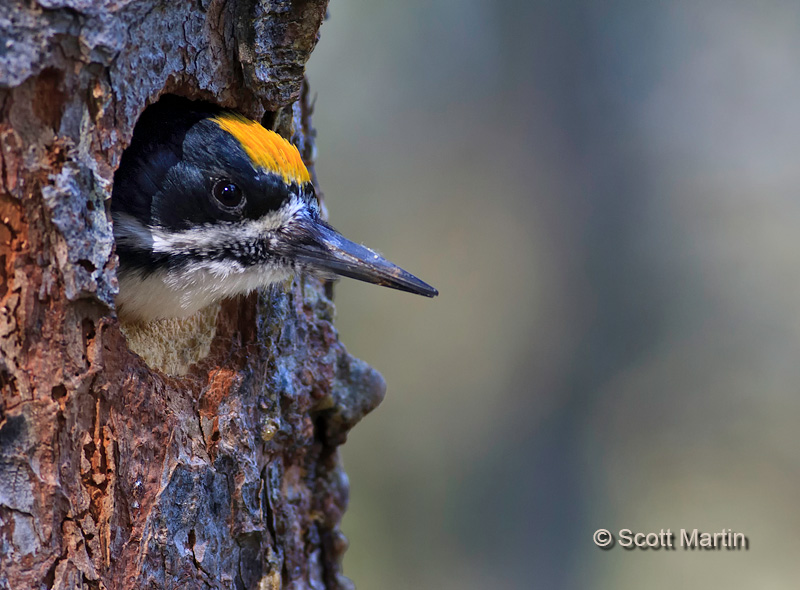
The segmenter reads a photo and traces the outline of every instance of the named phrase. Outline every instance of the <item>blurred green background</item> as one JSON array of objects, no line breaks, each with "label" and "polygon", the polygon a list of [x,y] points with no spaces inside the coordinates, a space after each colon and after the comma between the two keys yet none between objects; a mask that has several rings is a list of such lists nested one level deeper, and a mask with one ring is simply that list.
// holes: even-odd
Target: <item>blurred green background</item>
[{"label": "blurred green background", "polygon": [[[338,329],[349,350],[381,371],[390,386],[385,402],[353,431],[342,452],[351,483],[351,503],[342,526],[351,543],[344,569],[360,589],[797,588],[800,577],[800,204],[800,5],[794,0],[674,2],[524,0],[333,1],[309,67],[318,133],[318,175],[334,225],[437,287],[442,295],[433,301],[349,281],[337,285]],[[600,527],[648,532],[664,529],[734,530],[748,535],[750,550],[706,552],[598,550],[591,536]]]}]

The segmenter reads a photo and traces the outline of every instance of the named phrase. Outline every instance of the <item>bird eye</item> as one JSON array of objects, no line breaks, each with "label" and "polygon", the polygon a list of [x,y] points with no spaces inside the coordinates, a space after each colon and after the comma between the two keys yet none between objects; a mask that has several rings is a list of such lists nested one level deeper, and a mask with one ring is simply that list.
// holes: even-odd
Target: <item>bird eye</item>
[{"label": "bird eye", "polygon": [[235,184],[227,180],[218,180],[214,185],[212,189],[213,196],[224,208],[237,208],[244,201],[244,196],[240,188]]}]

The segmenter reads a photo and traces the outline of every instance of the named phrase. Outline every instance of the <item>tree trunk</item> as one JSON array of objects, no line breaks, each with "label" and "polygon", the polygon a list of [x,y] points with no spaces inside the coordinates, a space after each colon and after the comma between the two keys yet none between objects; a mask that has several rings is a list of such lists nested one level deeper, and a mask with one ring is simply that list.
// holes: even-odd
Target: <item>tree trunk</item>
[{"label": "tree trunk", "polygon": [[114,172],[140,112],[165,92],[209,100],[260,119],[296,143],[312,171],[313,134],[303,78],[305,62],[314,46],[328,0],[263,0],[175,2],[152,0],[46,0],[6,2],[0,6],[0,589],[77,588],[349,588],[339,569],[345,542],[338,527],[347,499],[347,482],[336,453],[348,430],[383,398],[384,382],[375,371],[347,354],[332,325],[330,290],[319,280],[299,277],[289,290],[277,289],[222,303],[209,356],[192,366],[186,376],[173,377],[150,367],[129,349],[114,313],[116,259],[108,206]]}]

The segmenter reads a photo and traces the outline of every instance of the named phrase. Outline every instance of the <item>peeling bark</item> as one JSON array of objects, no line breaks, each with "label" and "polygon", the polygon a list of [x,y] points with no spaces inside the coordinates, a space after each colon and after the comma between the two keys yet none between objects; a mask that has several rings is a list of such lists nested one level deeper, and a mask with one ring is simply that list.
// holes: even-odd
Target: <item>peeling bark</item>
[{"label": "peeling bark", "polygon": [[346,542],[337,528],[347,501],[347,481],[336,451],[356,422],[381,401],[385,387],[380,375],[345,351],[332,324],[333,304],[323,282],[298,277],[290,289],[276,289],[223,303],[209,355],[178,379],[152,369],[129,350],[113,310],[116,262],[108,205],[113,174],[141,111],[165,92],[213,101],[261,119],[298,145],[313,174],[313,133],[304,88],[304,64],[315,44],[328,0],[274,0],[173,2],[146,0],[43,0],[0,4],[0,278],[0,589],[71,588],[350,588],[339,568]]}]

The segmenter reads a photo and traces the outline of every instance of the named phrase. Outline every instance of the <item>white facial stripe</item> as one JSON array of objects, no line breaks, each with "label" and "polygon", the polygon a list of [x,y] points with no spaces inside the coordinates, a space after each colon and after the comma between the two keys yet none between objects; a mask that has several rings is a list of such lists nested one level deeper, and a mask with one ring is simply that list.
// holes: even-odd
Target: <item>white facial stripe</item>
[{"label": "white facial stripe", "polygon": [[269,234],[280,229],[308,208],[308,204],[294,195],[290,201],[279,209],[256,220],[248,220],[237,222],[219,222],[185,230],[172,232],[160,227],[149,227],[142,225],[135,217],[122,213],[114,214],[115,234],[117,242],[136,249],[152,251],[156,253],[181,254],[211,252],[227,245],[240,245],[267,238]]},{"label": "white facial stripe", "polygon": [[[247,293],[269,284],[286,280],[292,275],[292,269],[280,264],[265,262],[252,266],[246,266],[234,259],[218,260],[195,258],[187,266],[170,269],[162,268],[146,274],[139,270],[119,271],[120,291],[116,301],[121,314],[133,319],[149,320],[165,317],[186,317],[223,298]],[[308,204],[294,196],[284,207],[259,219],[239,222],[222,222],[173,233],[161,227],[147,227],[132,216],[121,213],[114,213],[114,231],[117,243],[135,250],[177,254],[205,254],[230,245],[249,252],[248,243],[267,239],[274,246],[277,231],[308,210]]]},{"label": "white facial stripe", "polygon": [[137,249],[152,249],[153,239],[151,230],[144,226],[134,217],[127,214],[113,212],[114,232],[116,243],[127,245]]}]

